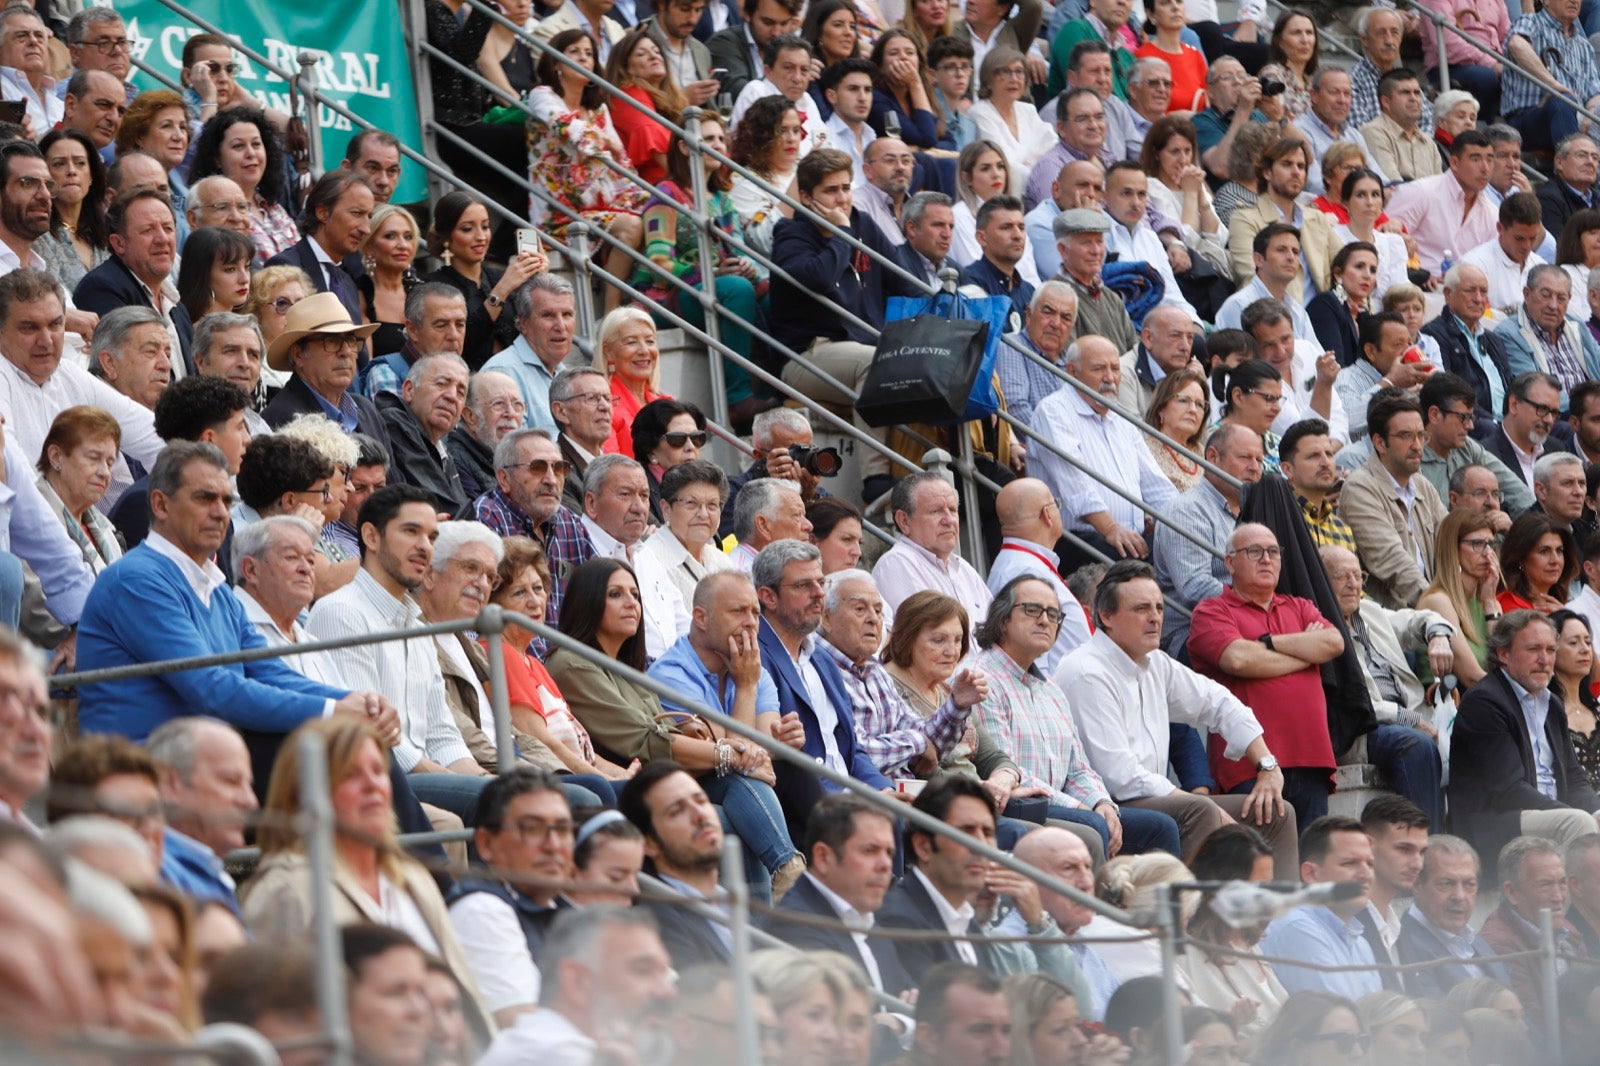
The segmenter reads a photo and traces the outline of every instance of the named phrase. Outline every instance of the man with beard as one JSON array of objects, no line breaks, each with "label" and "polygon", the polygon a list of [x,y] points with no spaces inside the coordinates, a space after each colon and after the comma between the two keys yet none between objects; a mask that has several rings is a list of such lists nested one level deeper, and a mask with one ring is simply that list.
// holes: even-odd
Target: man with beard
[{"label": "man with beard", "polygon": [[[1035,424],[1042,437],[1069,451],[1077,450],[1084,461],[1131,496],[1141,498],[1157,509],[1165,509],[1178,496],[1175,488],[1158,467],[1133,426],[1110,412],[1107,403],[1086,399],[1077,389],[1063,388],[1046,397],[1035,409]],[[1066,463],[1047,448],[1030,449],[1027,473],[1045,482],[1060,502],[1064,526],[1112,557],[1147,557],[1151,528],[1143,512],[1125,498]],[[1065,358],[1068,373],[1106,399],[1114,402],[1120,389],[1120,352],[1104,337],[1085,335],[1068,347]]]},{"label": "man with beard", "polygon": [[175,216],[169,199],[158,191],[140,188],[118,199],[107,212],[106,220],[112,256],[83,277],[73,292],[74,303],[80,308],[102,316],[121,306],[148,305],[162,316],[172,342],[173,351],[182,353],[182,360],[173,360],[173,379],[194,373],[192,358],[193,327],[186,315],[174,318],[172,312],[179,302],[177,290],[170,278],[178,247]]},{"label": "man with beard", "polygon": [[855,189],[855,207],[871,219],[890,242],[898,247],[906,241],[902,220],[909,222],[903,213],[913,184],[915,157],[904,141],[893,137],[880,137],[869,142],[862,151],[861,180]]},{"label": "man with beard", "polygon": [[536,1060],[548,1066],[578,1066],[596,1062],[655,1061],[666,1053],[666,1027],[675,998],[672,970],[674,965],[649,914],[638,908],[597,906],[565,909],[551,925],[540,961],[543,983],[539,1010],[519,1016],[514,1026],[500,1031],[478,1066],[520,1066]]},{"label": "man with beard", "polygon": [[542,429],[519,429],[502,437],[495,450],[495,487],[472,503],[471,516],[502,536],[526,536],[538,542],[546,553],[552,580],[546,619],[553,625],[558,618],[566,582],[574,568],[595,555],[595,547],[579,516],[563,505],[562,487],[569,468],[554,440]]},{"label": "man with beard", "polygon": [[[1336,245],[1329,217],[1320,211],[1303,209],[1296,200],[1306,188],[1314,157],[1305,141],[1286,136],[1268,147],[1255,168],[1262,192],[1256,204],[1238,209],[1230,216],[1228,246],[1234,281],[1238,286],[1248,283],[1256,271],[1254,240],[1257,233],[1271,223],[1287,223],[1299,232],[1302,261],[1289,290],[1303,301],[1331,286],[1331,264]],[[1472,248],[1479,240],[1464,244],[1464,248]],[[1494,232],[1491,218],[1490,235]]]},{"label": "man with beard", "polygon": [[1511,378],[1508,388],[1505,414],[1496,430],[1483,441],[1486,450],[1500,460],[1514,473],[1518,473],[1531,490],[1535,489],[1535,465],[1540,457],[1552,451],[1570,450],[1553,432],[1560,414],[1561,389],[1559,380],[1550,374],[1539,371],[1528,371]]},{"label": "man with beard", "polygon": [[1008,328],[1013,332],[1022,327],[1035,289],[1019,269],[1025,258],[1027,238],[1021,200],[1011,196],[995,196],[979,207],[976,219],[976,239],[983,256],[962,268],[961,280],[963,284],[976,286],[988,294],[1009,297],[1012,309]]},{"label": "man with beard", "polygon": [[495,449],[504,436],[522,426],[525,405],[514,379],[504,372],[484,370],[469,378],[465,403],[459,424],[447,435],[445,443],[467,499],[473,500],[496,487],[493,457]]}]

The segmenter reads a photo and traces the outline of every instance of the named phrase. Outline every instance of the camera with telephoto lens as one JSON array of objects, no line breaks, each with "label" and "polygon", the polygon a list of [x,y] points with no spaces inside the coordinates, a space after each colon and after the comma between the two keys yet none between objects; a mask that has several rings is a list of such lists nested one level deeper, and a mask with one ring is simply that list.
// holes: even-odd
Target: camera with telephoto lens
[{"label": "camera with telephoto lens", "polygon": [[1263,97],[1272,97],[1285,93],[1287,89],[1287,83],[1261,75],[1258,79]]},{"label": "camera with telephoto lens", "polygon": [[804,470],[818,477],[832,477],[837,475],[842,467],[842,459],[838,448],[805,446],[796,444],[788,447],[787,452],[791,459]]}]

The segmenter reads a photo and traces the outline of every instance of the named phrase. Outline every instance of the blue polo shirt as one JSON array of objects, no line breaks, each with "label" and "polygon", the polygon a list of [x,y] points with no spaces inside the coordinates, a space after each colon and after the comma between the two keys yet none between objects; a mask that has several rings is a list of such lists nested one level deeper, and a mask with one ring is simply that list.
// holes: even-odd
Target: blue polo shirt
[{"label": "blue polo shirt", "polygon": [[[706,668],[691,644],[686,634],[678,638],[647,670],[649,676],[671,687],[687,700],[696,701],[731,715],[735,696],[735,687],[730,677],[723,679]],[[780,703],[776,685],[764,669],[757,684],[756,713],[779,713]],[[684,704],[662,699],[664,708],[684,713],[690,709]]]}]

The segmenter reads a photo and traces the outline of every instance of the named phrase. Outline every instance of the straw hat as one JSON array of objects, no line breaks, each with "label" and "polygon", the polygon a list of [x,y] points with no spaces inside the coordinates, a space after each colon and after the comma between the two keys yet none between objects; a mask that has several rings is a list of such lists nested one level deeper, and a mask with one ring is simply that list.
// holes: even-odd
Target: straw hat
[{"label": "straw hat", "polygon": [[289,362],[289,349],[297,342],[315,334],[354,334],[365,340],[380,328],[378,324],[360,325],[353,322],[348,312],[336,294],[325,292],[311,295],[292,305],[286,315],[285,330],[271,344],[267,353],[267,363],[272,369],[285,372],[293,370]]}]

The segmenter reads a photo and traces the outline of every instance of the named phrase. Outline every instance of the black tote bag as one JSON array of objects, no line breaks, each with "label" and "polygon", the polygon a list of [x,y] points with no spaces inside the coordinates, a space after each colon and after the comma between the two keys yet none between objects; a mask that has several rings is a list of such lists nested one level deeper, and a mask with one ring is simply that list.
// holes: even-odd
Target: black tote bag
[{"label": "black tote bag", "polygon": [[989,328],[988,322],[926,314],[885,324],[855,406],[858,414],[870,426],[877,428],[917,422],[934,425],[964,422],[968,400],[984,364]]}]

